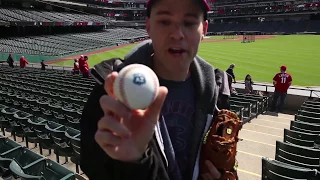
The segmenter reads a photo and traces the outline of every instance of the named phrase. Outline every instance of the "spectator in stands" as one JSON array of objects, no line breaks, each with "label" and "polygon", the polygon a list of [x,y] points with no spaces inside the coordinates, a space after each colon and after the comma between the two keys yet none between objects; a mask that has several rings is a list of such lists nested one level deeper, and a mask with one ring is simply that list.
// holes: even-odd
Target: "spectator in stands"
[{"label": "spectator in stands", "polygon": [[79,64],[77,59],[74,59],[74,63],[73,74],[79,74]]},{"label": "spectator in stands", "polygon": [[253,85],[252,87],[253,83],[253,82],[250,74],[247,74],[245,78],[245,89],[246,93],[251,94],[253,94]]},{"label": "spectator in stands", "polygon": [[[273,98],[271,111],[282,112],[285,100],[287,93],[288,88],[291,86],[292,82],[292,76],[288,73],[286,72],[287,68],[286,66],[281,66],[280,69],[280,73],[278,73],[274,76],[273,80],[273,84],[275,88]],[[278,107],[277,106],[278,98],[280,98],[280,101]]]},{"label": "spectator in stands", "polygon": [[43,59],[41,62],[41,70],[46,70],[46,66],[49,66],[45,64]]},{"label": "spectator in stands", "polygon": [[234,83],[236,82],[235,76],[233,71],[235,67],[235,64],[231,64],[227,70],[225,71],[230,75],[231,75],[232,78]]},{"label": "spectator in stands", "polygon": [[21,56],[20,61],[20,68],[25,68],[26,65],[29,64],[27,60],[24,56]]},{"label": "spectator in stands", "polygon": [[85,62],[84,63],[85,59],[84,61],[84,55],[81,55],[78,61],[79,65],[80,72],[83,74],[84,70],[84,66]]},{"label": "spectator in stands", "polygon": [[[134,48],[132,53],[123,62],[117,58],[110,59],[95,66],[93,72],[98,71],[96,78],[97,84],[91,94],[83,110],[81,121],[81,168],[90,179],[95,180],[128,179],[151,180],[169,180],[184,179],[188,180],[201,178],[208,179],[219,179],[222,174],[207,160],[207,166],[210,172],[205,174],[199,174],[198,154],[204,134],[211,123],[215,108],[218,92],[214,69],[209,63],[197,56],[199,45],[208,28],[207,13],[209,7],[205,0],[150,0],[147,4],[147,10],[146,29],[152,40]],[[114,99],[113,84],[120,69],[129,64],[133,63],[144,64],[153,69],[159,78],[161,86],[158,91],[156,99],[146,110],[130,111],[125,105]],[[178,108],[172,108],[172,104]]]},{"label": "spectator in stands", "polygon": [[14,68],[14,60],[12,56],[12,54],[9,54],[8,58],[7,59],[7,63],[8,63],[10,67]]},{"label": "spectator in stands", "polygon": [[84,77],[88,78],[89,76],[89,68],[90,70],[88,63],[88,56],[84,56],[83,71],[82,70],[83,77]]}]

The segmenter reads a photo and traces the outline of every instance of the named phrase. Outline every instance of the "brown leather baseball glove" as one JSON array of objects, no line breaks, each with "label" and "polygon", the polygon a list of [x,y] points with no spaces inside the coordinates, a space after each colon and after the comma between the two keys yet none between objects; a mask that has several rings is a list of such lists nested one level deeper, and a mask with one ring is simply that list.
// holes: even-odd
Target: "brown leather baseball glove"
[{"label": "brown leather baseball glove", "polygon": [[242,127],[242,122],[239,118],[236,113],[228,110],[220,110],[214,120],[204,139],[200,155],[200,174],[208,173],[209,171],[205,163],[207,160],[211,161],[214,166],[220,171],[222,175],[219,180],[234,180],[238,179],[237,176],[235,167],[236,165],[236,152],[237,143],[239,140],[238,135],[239,131]]}]

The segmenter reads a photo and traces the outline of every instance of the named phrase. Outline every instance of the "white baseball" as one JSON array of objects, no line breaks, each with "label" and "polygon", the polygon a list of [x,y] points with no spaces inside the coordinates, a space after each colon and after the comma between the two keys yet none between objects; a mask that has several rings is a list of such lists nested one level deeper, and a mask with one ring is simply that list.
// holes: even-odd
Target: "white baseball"
[{"label": "white baseball", "polygon": [[146,109],[154,101],[158,94],[159,81],[156,75],[153,70],[146,66],[141,64],[132,64],[123,68],[119,73],[114,83],[113,89],[115,95],[118,100],[131,109]]}]

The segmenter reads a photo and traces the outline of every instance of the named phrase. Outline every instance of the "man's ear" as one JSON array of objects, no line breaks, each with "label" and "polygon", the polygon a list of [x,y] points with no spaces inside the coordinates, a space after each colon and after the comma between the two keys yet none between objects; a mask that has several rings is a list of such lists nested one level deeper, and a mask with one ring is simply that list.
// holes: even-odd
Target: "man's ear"
[{"label": "man's ear", "polygon": [[208,25],[209,25],[207,20],[203,22],[203,32],[201,40],[203,40],[206,34],[208,29]]},{"label": "man's ear", "polygon": [[150,36],[150,20],[147,16],[146,21],[146,30],[149,36]]}]

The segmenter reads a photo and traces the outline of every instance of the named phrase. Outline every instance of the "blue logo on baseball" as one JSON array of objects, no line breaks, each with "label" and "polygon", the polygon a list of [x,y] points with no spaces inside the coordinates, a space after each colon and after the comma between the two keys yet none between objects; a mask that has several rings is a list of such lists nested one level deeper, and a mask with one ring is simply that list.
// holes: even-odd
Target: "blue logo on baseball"
[{"label": "blue logo on baseball", "polygon": [[137,85],[142,85],[146,83],[146,80],[144,75],[140,73],[136,73],[134,74],[133,75],[133,83]]}]

